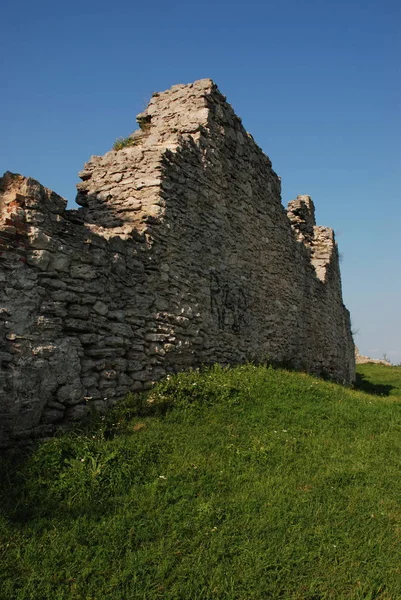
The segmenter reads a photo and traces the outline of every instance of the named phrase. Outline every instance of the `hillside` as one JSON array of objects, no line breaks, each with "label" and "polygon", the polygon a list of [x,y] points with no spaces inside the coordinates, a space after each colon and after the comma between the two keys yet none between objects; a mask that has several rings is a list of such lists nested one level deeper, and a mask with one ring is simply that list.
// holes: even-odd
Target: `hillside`
[{"label": "hillside", "polygon": [[102,600],[123,599],[170,600],[355,599],[395,600],[401,597],[401,511],[399,486],[401,451],[401,367],[360,366],[358,385],[374,394],[352,390],[302,374],[249,365],[232,369],[217,368],[201,373],[195,371],[173,377],[158,386],[148,397],[131,397],[113,416],[102,417],[86,428],[61,435],[42,444],[30,457],[4,457],[1,465],[0,572],[0,600]]}]

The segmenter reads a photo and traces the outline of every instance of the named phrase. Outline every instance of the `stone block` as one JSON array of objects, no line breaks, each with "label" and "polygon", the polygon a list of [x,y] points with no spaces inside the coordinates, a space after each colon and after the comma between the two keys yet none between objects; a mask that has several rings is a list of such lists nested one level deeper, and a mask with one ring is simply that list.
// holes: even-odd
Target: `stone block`
[{"label": "stone block", "polygon": [[67,421],[81,421],[87,417],[89,412],[89,406],[86,404],[78,404],[70,407],[66,410],[65,417]]},{"label": "stone block", "polygon": [[81,382],[77,380],[73,383],[66,384],[59,388],[57,392],[57,400],[61,403],[65,405],[69,406],[77,404],[82,401],[84,391]]},{"label": "stone block", "polygon": [[44,250],[35,250],[27,253],[27,263],[32,266],[34,266],[43,271],[45,271],[49,265],[51,258],[51,252]]}]

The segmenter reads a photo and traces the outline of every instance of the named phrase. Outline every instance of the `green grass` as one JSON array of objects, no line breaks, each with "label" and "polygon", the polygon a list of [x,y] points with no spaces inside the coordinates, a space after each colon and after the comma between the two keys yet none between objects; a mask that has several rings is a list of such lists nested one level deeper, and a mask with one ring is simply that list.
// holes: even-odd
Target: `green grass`
[{"label": "green grass", "polygon": [[121,137],[116,140],[113,145],[113,150],[118,151],[124,148],[134,146],[138,144],[138,139],[133,138],[129,136],[125,138]]},{"label": "green grass", "polygon": [[401,366],[397,366],[389,367],[385,365],[370,363],[358,365],[357,370],[357,375],[356,386],[357,388],[372,394],[380,395],[401,396]]},{"label": "green grass", "polygon": [[365,599],[396,600],[401,598],[401,514],[400,491],[401,446],[401,369],[385,367],[386,371],[358,369],[372,385],[392,385],[389,396],[368,395],[301,374],[245,365],[232,370],[215,368],[201,374],[192,372],[168,379],[151,393],[149,405],[145,398],[132,398],[112,416],[105,417],[83,431],[67,433],[40,445],[30,457],[4,458],[1,469],[0,570],[0,600],[112,600],[116,599],[166,600]]}]

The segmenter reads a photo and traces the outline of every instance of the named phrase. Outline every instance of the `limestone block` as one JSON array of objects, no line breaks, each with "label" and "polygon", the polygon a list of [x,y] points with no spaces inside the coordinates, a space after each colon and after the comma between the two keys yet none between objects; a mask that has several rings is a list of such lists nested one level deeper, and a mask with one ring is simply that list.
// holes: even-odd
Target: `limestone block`
[{"label": "limestone block", "polygon": [[78,304],[70,304],[68,308],[68,316],[79,319],[87,319],[89,316],[89,307]]},{"label": "limestone block", "polygon": [[82,334],[78,337],[83,345],[94,344],[95,344],[99,341],[100,337],[98,334],[94,333],[89,333],[85,334]]},{"label": "limestone block", "polygon": [[65,303],[56,301],[46,301],[41,303],[41,309],[43,313],[47,313],[52,314],[58,317],[64,317],[67,315],[67,311]]},{"label": "limestone block", "polygon": [[89,406],[86,404],[80,404],[73,406],[69,407],[66,411],[65,416],[68,421],[80,421],[84,419],[88,415],[89,411]]},{"label": "limestone block", "polygon": [[49,408],[50,409],[45,409],[43,413],[41,418],[41,422],[44,424],[56,423],[62,420],[64,416],[64,410],[51,409]]},{"label": "limestone block", "polygon": [[38,228],[34,227],[30,227],[28,231],[28,235],[29,245],[33,248],[40,250],[54,250],[54,242],[51,237],[42,230]]},{"label": "limestone block", "polygon": [[82,378],[82,383],[85,388],[91,388],[96,386],[99,379],[99,377],[95,372],[90,375]]},{"label": "limestone block", "polygon": [[45,214],[41,211],[34,210],[30,210],[26,212],[26,222],[35,225],[39,225],[45,222],[46,218]]},{"label": "limestone block", "polygon": [[52,255],[51,265],[51,269],[56,270],[54,271],[68,272],[70,267],[70,263],[71,261],[70,257],[65,254],[55,253],[57,254]]},{"label": "limestone block", "polygon": [[67,318],[64,322],[65,330],[80,333],[88,332],[91,333],[95,330],[94,323],[87,320],[75,318]]},{"label": "limestone block", "polygon": [[76,264],[71,266],[70,270],[70,274],[72,278],[77,279],[91,280],[97,277],[96,271],[94,270],[92,266],[84,264]]},{"label": "limestone block", "polygon": [[44,271],[48,268],[52,255],[50,251],[44,250],[35,250],[27,253],[27,263],[32,266],[34,266],[43,271]]},{"label": "limestone block", "polygon": [[77,404],[82,401],[84,392],[83,387],[80,381],[76,380],[75,382],[67,384],[59,388],[57,392],[57,400],[61,403],[70,406]]}]

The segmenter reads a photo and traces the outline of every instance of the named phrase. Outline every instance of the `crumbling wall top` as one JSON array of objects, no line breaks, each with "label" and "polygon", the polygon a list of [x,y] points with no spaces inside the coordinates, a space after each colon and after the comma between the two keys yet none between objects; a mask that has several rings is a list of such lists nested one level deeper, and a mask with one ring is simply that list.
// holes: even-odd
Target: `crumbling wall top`
[{"label": "crumbling wall top", "polygon": [[289,202],[287,208],[287,215],[294,230],[297,234],[298,239],[310,243],[313,236],[313,229],[316,224],[315,217],[315,207],[310,195],[298,195],[296,199]]}]

